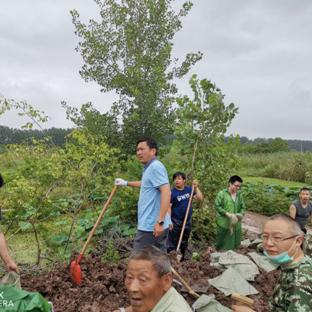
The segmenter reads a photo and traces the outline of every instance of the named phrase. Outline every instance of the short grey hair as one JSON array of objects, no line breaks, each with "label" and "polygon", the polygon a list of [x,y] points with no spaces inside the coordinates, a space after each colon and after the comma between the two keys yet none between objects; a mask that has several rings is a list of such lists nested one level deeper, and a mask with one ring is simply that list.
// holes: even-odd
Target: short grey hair
[{"label": "short grey hair", "polygon": [[147,246],[142,249],[133,252],[130,257],[129,261],[134,260],[141,260],[150,261],[152,264],[159,277],[161,277],[166,274],[171,272],[171,266],[170,261],[168,255],[160,250],[154,246]]},{"label": "short grey hair", "polygon": [[295,236],[296,235],[304,235],[304,234],[299,225],[296,221],[289,216],[285,214],[276,214],[272,216],[271,216],[267,222],[266,223],[269,221],[278,220],[282,220],[288,223],[290,226]]}]

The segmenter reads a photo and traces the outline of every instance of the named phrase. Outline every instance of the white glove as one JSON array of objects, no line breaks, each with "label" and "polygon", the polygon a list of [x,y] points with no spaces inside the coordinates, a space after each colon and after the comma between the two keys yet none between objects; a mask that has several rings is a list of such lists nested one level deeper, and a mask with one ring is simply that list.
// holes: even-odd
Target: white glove
[{"label": "white glove", "polygon": [[236,217],[238,218],[238,221],[241,221],[243,218],[243,214],[238,213],[237,215],[236,213]]},{"label": "white glove", "polygon": [[238,219],[236,215],[232,213],[226,213],[226,215],[230,220],[231,225],[235,225],[238,221]]},{"label": "white glove", "polygon": [[120,178],[116,178],[115,181],[115,185],[118,186],[127,186],[128,182],[128,181],[125,180]]}]

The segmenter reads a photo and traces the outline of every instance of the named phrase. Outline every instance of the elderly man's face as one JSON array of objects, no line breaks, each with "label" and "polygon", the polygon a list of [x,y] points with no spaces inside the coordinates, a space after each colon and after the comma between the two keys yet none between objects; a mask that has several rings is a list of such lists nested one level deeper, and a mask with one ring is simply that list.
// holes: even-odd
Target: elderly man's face
[{"label": "elderly man's face", "polygon": [[147,312],[152,310],[154,306],[158,303],[161,298],[167,291],[171,287],[172,281],[171,273],[166,274],[161,277],[159,277],[152,264],[150,261],[142,260],[131,260],[128,265],[126,274],[125,283],[127,289],[130,296],[131,305],[133,312]]},{"label": "elderly man's face", "polygon": [[296,252],[300,246],[304,238],[295,234],[290,225],[286,221],[282,220],[270,220],[264,225],[263,234],[263,246],[267,253],[271,256],[275,256],[283,252],[287,251],[290,256],[294,256]]}]

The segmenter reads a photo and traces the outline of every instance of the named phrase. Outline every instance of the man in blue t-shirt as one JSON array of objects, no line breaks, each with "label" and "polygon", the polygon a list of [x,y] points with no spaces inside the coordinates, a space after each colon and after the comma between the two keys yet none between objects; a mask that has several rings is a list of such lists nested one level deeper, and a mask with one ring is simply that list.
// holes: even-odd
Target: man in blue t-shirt
[{"label": "man in blue t-shirt", "polygon": [[128,181],[118,178],[115,180],[115,184],[119,186],[125,186],[140,187],[140,192],[138,204],[138,230],[134,242],[134,249],[138,250],[142,249],[146,246],[153,245],[166,252],[166,244],[170,221],[170,217],[168,213],[170,208],[170,188],[168,176],[166,169],[162,163],[157,158],[157,144],[152,138],[144,138],[137,141],[136,154],[138,159],[144,166],[143,174],[141,181]]},{"label": "man in blue t-shirt", "polygon": [[[177,249],[178,242],[180,237],[183,224],[186,214],[188,205],[191,195],[192,191],[192,187],[186,185],[186,177],[185,173],[181,172],[176,172],[173,176],[174,187],[171,191],[171,213],[172,227],[168,235],[167,252]],[[180,250],[182,254],[182,260],[184,259],[186,248],[187,250],[188,241],[191,231],[192,206],[191,205],[189,212],[186,223],[180,247]],[[202,201],[203,197],[202,193],[198,187],[198,183],[195,179],[193,182],[194,189],[193,198]]]}]

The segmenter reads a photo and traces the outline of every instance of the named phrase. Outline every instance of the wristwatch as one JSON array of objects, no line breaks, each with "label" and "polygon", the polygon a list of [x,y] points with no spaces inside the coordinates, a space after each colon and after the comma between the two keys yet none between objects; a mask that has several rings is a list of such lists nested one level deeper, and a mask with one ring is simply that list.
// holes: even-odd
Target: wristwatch
[{"label": "wristwatch", "polygon": [[162,220],[158,220],[157,223],[162,226],[164,225],[164,221]]}]

